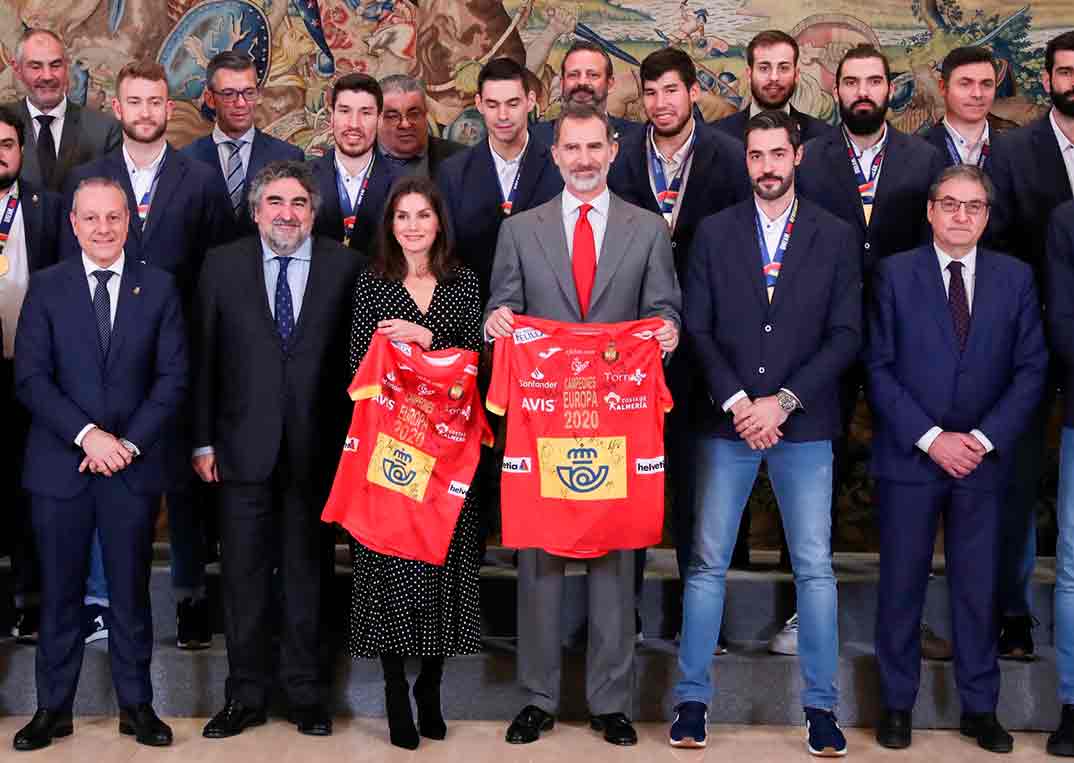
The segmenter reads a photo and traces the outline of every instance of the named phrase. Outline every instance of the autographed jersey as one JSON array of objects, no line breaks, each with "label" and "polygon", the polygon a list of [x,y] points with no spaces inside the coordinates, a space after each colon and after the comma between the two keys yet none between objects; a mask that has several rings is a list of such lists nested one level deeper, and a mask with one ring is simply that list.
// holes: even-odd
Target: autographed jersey
[{"label": "autographed jersey", "polygon": [[664,415],[673,404],[664,380],[660,347],[653,333],[663,325],[660,318],[614,324],[569,324],[516,315],[514,335],[495,342],[492,383],[485,403],[490,411],[507,417],[507,432],[501,479],[503,544],[518,548],[538,547],[556,555],[580,558],[596,557],[613,550],[647,547],[660,543],[664,503]]},{"label": "autographed jersey", "polygon": [[359,542],[378,553],[442,565],[479,459],[481,443],[491,444],[491,434],[481,407],[477,381],[477,353],[457,348],[427,353],[414,344],[392,342],[376,334],[348,390],[356,405],[332,489],[321,520],[340,523]]}]

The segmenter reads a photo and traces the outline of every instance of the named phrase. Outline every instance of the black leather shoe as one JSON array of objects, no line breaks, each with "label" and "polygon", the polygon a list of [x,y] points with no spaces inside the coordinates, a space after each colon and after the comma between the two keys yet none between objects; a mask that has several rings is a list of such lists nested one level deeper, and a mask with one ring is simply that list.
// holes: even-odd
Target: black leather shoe
[{"label": "black leather shoe", "polygon": [[1029,662],[1035,659],[1034,653],[1035,649],[1032,630],[1039,622],[1030,615],[1020,615],[1018,616],[1004,616],[1001,621],[1000,631],[998,639],[998,655],[1000,659]]},{"label": "black leather shoe", "polygon": [[168,725],[161,721],[150,704],[145,704],[120,709],[119,722],[119,734],[135,736],[137,742],[144,745],[157,747],[170,746],[173,740],[172,730]]},{"label": "black leather shoe", "polygon": [[290,719],[296,726],[300,733],[312,736],[331,736],[333,729],[333,722],[331,717],[324,707],[317,705],[295,707],[290,714]]},{"label": "black leather shoe", "polygon": [[881,746],[891,749],[905,749],[911,745],[912,735],[912,728],[911,713],[907,711],[886,710],[884,711],[876,729],[876,740]]},{"label": "black leather shoe", "polygon": [[538,740],[541,732],[551,730],[554,726],[555,721],[554,716],[535,706],[529,705],[522,709],[510,725],[506,733],[506,742],[513,744],[528,744]]},{"label": "black leather shoe", "polygon": [[590,725],[593,730],[602,731],[604,739],[609,743],[622,746],[632,746],[637,744],[637,735],[630,720],[622,713],[614,713],[610,714],[590,716]]},{"label": "black leather shoe", "polygon": [[204,728],[202,733],[204,737],[214,739],[231,737],[239,734],[247,728],[266,724],[266,717],[264,708],[250,708],[235,700],[229,700],[223,709],[214,716]]},{"label": "black leather shoe", "polygon": [[1013,738],[999,723],[995,713],[988,713],[970,714],[961,715],[960,730],[963,735],[976,739],[979,746],[987,751],[999,753],[1010,753],[1013,749]]},{"label": "black leather shoe", "polygon": [[13,740],[14,749],[20,751],[30,751],[46,747],[51,744],[52,739],[68,736],[73,733],[73,721],[71,712],[60,712],[43,709],[38,709],[30,722],[16,733]]},{"label": "black leather shoe", "polygon": [[1061,721],[1057,730],[1049,736],[1047,743],[1047,752],[1052,755],[1066,757],[1074,757],[1074,705],[1064,705],[1062,708]]}]

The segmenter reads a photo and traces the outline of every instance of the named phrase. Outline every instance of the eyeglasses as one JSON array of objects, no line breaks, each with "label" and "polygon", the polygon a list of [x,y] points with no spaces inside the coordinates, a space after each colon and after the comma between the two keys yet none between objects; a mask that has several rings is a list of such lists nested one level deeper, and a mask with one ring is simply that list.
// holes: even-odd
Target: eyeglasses
[{"label": "eyeglasses", "polygon": [[237,101],[240,96],[248,103],[255,103],[259,100],[260,94],[256,88],[249,88],[242,90],[238,90],[230,89],[219,90],[211,89],[215,96],[225,103],[232,103]]},{"label": "eyeglasses", "polygon": [[385,111],[382,116],[383,121],[393,126],[402,122],[404,118],[411,124],[416,125],[425,121],[426,115],[424,111],[416,108],[408,110],[405,114],[397,111]]},{"label": "eyeglasses", "polygon": [[949,214],[954,214],[963,206],[967,214],[974,217],[979,215],[989,208],[989,203],[978,199],[966,201],[960,200],[950,196],[946,196],[939,199],[934,199],[933,203],[938,205],[943,212]]}]

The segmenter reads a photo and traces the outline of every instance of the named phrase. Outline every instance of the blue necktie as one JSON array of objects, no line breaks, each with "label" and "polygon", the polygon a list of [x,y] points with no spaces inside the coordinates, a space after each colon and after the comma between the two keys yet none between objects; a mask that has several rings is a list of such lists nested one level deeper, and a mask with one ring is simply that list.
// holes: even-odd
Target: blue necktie
[{"label": "blue necktie", "polygon": [[110,341],[111,325],[110,297],[107,287],[108,282],[115,273],[108,270],[96,270],[91,274],[98,280],[93,295],[93,303],[100,345],[103,355],[107,355]]},{"label": "blue necktie", "polygon": [[287,267],[293,258],[278,256],[279,270],[276,286],[275,299],[275,318],[276,326],[285,350],[295,326],[294,314],[291,290],[287,276]]}]

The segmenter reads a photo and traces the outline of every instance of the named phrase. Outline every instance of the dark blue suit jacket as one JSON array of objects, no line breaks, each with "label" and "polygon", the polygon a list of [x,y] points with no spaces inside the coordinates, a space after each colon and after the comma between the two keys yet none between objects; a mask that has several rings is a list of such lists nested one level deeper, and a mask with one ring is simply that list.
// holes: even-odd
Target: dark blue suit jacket
[{"label": "dark blue suit jacket", "polygon": [[[295,146],[263,133],[260,129],[256,129],[249,162],[246,173],[246,179],[248,184],[264,166],[274,161],[281,160],[304,161],[303,151]],[[212,166],[225,186],[226,194],[226,179],[220,164],[218,148],[214,142],[212,133],[193,142],[182,149],[181,153]],[[250,212],[244,191],[244,197],[237,216],[232,212],[229,199],[225,211],[228,215],[230,224],[221,244],[230,242],[241,237],[258,233]]]},{"label": "dark blue suit jacket", "polygon": [[163,492],[166,480],[166,458],[160,439],[186,395],[188,383],[187,349],[179,296],[173,277],[156,268],[144,266],[128,256],[125,261],[108,355],[101,354],[89,285],[81,258],[70,259],[34,274],[21,312],[16,340],[15,367],[16,394],[31,415],[22,486],[32,493],[63,499],[75,497],[95,476],[77,471],[84,454],[73,442],[78,433],[91,421],[115,436],[129,438],[142,452],[119,476],[132,492],[145,495]]},{"label": "dark blue suit jacket", "polygon": [[1064,427],[1074,427],[1074,201],[1068,201],[1056,208],[1052,215],[1047,238],[1044,286],[1047,309],[1045,313],[1051,349],[1059,363],[1063,381],[1064,397]]},{"label": "dark blue suit jacket", "polygon": [[62,197],[59,193],[44,190],[20,178],[19,183],[20,207],[22,213],[29,271],[32,273],[56,263],[60,257],[60,239],[62,231],[71,227],[64,213]]},{"label": "dark blue suit jacket", "polygon": [[702,221],[690,254],[685,287],[684,329],[690,353],[703,373],[711,404],[709,430],[719,437],[738,439],[730,415],[722,413],[722,404],[742,389],[751,398],[772,395],[785,386],[798,397],[804,408],[793,413],[782,428],[786,440],[801,442],[833,439],[841,433],[838,379],[857,357],[862,341],[861,271],[850,226],[808,201],[802,200],[771,303],[768,298],[762,271],[762,257],[756,233],[756,207],[752,197]]},{"label": "dark blue suit jacket", "polygon": [[[803,144],[816,137],[820,137],[835,128],[825,122],[791,107],[791,116],[795,118],[799,125]],[[729,116],[710,123],[716,129],[740,141],[744,141],[745,129],[749,119],[749,107]]]},{"label": "dark blue suit jacket", "polygon": [[[503,198],[489,143],[486,139],[443,162],[437,182],[443,194],[455,239],[457,256],[478,276],[483,300],[488,297],[492,266],[500,227],[506,218],[501,209]],[[521,166],[512,216],[549,201],[562,191],[564,184],[558,168],[552,160],[551,150],[535,136],[531,126],[529,144]]]},{"label": "dark blue suit jacket", "polygon": [[800,194],[851,224],[859,237],[866,283],[876,262],[890,254],[915,248],[931,241],[931,231],[927,222],[926,209],[930,185],[944,168],[942,156],[936,149],[919,138],[902,133],[889,124],[886,152],[879,179],[870,222],[867,227],[855,175],[850,164],[847,147],[841,130],[834,129],[805,145],[804,158],[797,171],[797,186]]},{"label": "dark blue suit jacket", "polygon": [[960,353],[937,256],[931,244],[881,261],[875,268],[865,359],[868,376],[868,394],[874,418],[871,471],[877,478],[910,483],[922,483],[952,479],[915,444],[933,426],[963,434],[978,428],[996,447],[962,483],[968,488],[994,491],[1002,488],[1009,476],[1016,441],[1028,424],[1043,394],[1048,359],[1035,283],[1030,267],[1013,258],[978,247],[969,336],[965,350]]},{"label": "dark blue suit jacket", "polygon": [[[554,143],[555,120],[547,120],[530,124],[531,135],[535,136],[550,148]],[[609,121],[617,135],[617,140],[622,141],[628,135],[638,130],[642,127],[641,123],[609,115]]]},{"label": "dark blue suit jacket", "polygon": [[[672,239],[677,271],[681,283],[687,268],[686,259],[699,224],[704,218],[753,196],[746,167],[744,147],[740,140],[733,139],[697,119],[693,160]],[[648,126],[631,132],[620,140],[619,153],[609,172],[609,188],[627,201],[655,213],[661,214],[649,181]]]},{"label": "dark blue suit jacket", "polygon": [[[377,230],[383,217],[384,207],[393,184],[399,176],[394,164],[383,157],[378,149],[374,149],[377,153],[370,171],[367,190],[357,217],[355,228],[349,244],[350,248],[372,256]],[[310,166],[321,190],[322,203],[314,224],[313,234],[342,243],[344,234],[342,214],[335,165],[335,149],[331,149],[324,156],[311,159]]]}]

